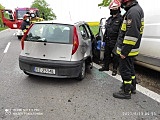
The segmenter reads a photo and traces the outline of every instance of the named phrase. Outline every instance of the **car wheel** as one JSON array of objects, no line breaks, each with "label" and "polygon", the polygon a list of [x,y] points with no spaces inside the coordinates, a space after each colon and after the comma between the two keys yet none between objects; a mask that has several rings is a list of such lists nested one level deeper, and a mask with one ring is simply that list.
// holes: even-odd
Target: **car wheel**
[{"label": "car wheel", "polygon": [[18,39],[21,40],[22,36],[18,36]]},{"label": "car wheel", "polygon": [[85,76],[86,69],[86,65],[85,61],[84,61],[81,68],[81,71],[78,78],[79,81],[83,80]]},{"label": "car wheel", "polygon": [[25,71],[23,71],[26,75],[31,76],[35,76],[31,74],[30,74]]}]

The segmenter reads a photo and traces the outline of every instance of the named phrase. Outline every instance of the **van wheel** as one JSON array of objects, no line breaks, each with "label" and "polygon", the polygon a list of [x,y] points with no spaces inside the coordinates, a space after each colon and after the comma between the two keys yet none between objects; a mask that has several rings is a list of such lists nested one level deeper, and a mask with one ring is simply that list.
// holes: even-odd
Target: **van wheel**
[{"label": "van wheel", "polygon": [[84,79],[86,70],[86,65],[85,61],[84,61],[81,68],[81,71],[77,79],[80,81]]}]

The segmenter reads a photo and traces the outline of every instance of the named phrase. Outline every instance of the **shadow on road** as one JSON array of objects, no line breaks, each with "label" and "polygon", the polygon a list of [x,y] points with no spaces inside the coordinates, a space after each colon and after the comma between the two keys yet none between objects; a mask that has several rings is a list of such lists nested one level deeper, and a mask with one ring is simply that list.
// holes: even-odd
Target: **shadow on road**
[{"label": "shadow on road", "polygon": [[29,76],[27,74],[25,80],[31,82],[31,83],[40,84],[56,85],[63,85],[76,84],[80,82],[82,82],[87,79],[87,76],[91,74],[92,74],[92,70],[91,70],[87,68],[86,71],[86,77],[81,81],[77,80],[79,79],[73,78],[59,78],[45,77],[37,76],[33,75]]}]

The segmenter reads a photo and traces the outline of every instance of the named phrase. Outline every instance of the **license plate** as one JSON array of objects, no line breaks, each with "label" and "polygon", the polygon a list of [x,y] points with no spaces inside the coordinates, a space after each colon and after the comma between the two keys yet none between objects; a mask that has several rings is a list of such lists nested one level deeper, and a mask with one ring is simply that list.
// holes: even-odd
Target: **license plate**
[{"label": "license plate", "polygon": [[36,67],[34,69],[35,72],[47,74],[55,74],[55,69],[44,68]]}]

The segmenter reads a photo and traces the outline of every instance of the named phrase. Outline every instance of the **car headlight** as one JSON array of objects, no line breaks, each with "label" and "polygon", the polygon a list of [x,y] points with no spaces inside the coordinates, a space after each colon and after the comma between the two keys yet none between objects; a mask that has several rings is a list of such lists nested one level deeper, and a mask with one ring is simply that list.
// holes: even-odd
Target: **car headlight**
[{"label": "car headlight", "polygon": [[17,24],[13,24],[13,28],[17,28]]}]

